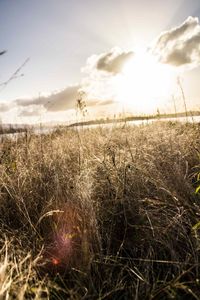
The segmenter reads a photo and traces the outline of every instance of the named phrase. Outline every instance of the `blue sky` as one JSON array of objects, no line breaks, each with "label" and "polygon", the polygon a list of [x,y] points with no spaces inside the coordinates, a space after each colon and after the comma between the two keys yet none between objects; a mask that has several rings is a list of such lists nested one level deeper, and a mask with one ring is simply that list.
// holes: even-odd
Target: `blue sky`
[{"label": "blue sky", "polygon": [[[30,60],[22,70],[24,76],[12,81],[9,85],[0,92],[0,103],[10,103],[16,99],[33,98],[41,94],[45,95],[62,90],[71,85],[79,85],[83,76],[81,70],[86,64],[87,59],[92,55],[104,53],[115,47],[127,50],[133,49],[139,45],[147,45],[164,31],[181,24],[189,16],[200,17],[200,0],[180,0],[174,1],[142,0],[138,1],[124,0],[103,0],[99,1],[91,0],[41,0],[28,1],[24,0],[0,0],[0,50],[8,50],[5,55],[0,56],[0,83],[5,81],[29,56]],[[199,73],[196,69],[192,74],[187,75],[194,86]]]}]

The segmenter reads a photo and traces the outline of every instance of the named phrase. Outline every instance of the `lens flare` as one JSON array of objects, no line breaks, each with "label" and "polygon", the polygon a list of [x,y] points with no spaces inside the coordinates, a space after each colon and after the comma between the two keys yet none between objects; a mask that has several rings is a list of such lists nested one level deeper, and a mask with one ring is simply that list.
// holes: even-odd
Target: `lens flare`
[{"label": "lens flare", "polygon": [[52,264],[55,265],[55,266],[60,264],[60,260],[56,258],[52,258]]}]

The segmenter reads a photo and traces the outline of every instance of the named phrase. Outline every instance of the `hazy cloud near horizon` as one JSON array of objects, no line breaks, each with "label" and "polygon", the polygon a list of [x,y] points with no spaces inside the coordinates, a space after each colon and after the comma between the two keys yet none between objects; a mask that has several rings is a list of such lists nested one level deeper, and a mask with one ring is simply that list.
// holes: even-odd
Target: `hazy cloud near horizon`
[{"label": "hazy cloud near horizon", "polygon": [[24,109],[24,108],[20,111],[19,116],[20,117],[37,117],[41,116],[42,110],[42,108],[40,106],[34,105],[32,106],[31,106],[27,108]]},{"label": "hazy cloud near horizon", "polygon": [[4,103],[0,103],[0,113],[6,112],[10,110],[11,108],[11,106]]},{"label": "hazy cloud near horizon", "polygon": [[200,66],[200,28],[199,19],[194,17],[189,16],[180,26],[171,29],[164,32],[158,37],[152,50],[153,54],[157,55],[160,62],[172,65],[177,67],[186,66],[192,67],[194,68]]},{"label": "hazy cloud near horizon", "polygon": [[[35,98],[29,99],[18,99],[13,102],[14,105],[21,109],[19,115],[20,117],[39,116],[41,113],[41,111],[45,112],[60,112],[76,108],[76,102],[80,88],[80,85],[76,85],[74,86],[70,86],[63,90],[59,92],[52,94],[48,96],[43,96]],[[97,105],[98,106],[113,104],[113,100],[105,99],[107,100],[102,101],[98,99],[87,99],[86,95],[86,105],[89,107]],[[7,106],[2,104],[0,107],[0,111],[5,111],[10,109]]]},{"label": "hazy cloud near horizon", "polygon": [[52,112],[56,112],[74,108],[76,99],[80,88],[79,84],[74,86],[70,86],[59,92],[51,94],[52,95],[47,96],[43,96],[31,99],[19,99],[15,100],[16,105],[22,107],[27,107],[33,105],[37,106],[41,106],[41,105],[48,111]]}]

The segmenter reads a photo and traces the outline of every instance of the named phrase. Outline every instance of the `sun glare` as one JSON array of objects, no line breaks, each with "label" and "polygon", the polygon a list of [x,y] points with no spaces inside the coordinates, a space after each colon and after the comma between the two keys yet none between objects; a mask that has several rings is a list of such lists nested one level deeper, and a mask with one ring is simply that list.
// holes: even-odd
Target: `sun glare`
[{"label": "sun glare", "polygon": [[159,63],[151,54],[146,51],[138,50],[133,59],[128,62],[124,67],[122,74],[121,74],[115,78],[115,87],[117,95],[117,100],[123,105],[127,108],[131,109],[131,108],[135,111],[140,112],[151,113],[162,106],[168,101],[172,94],[176,76],[174,69],[168,65]]}]

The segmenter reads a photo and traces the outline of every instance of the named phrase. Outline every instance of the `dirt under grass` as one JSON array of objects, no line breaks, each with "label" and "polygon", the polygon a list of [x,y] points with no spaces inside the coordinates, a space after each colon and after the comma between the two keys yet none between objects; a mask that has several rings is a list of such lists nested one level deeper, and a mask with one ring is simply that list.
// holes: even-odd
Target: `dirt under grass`
[{"label": "dirt under grass", "polygon": [[198,185],[197,179],[200,168],[200,126],[196,124],[188,124],[158,122],[142,126],[114,126],[110,128],[83,129],[78,131],[73,129],[59,129],[48,135],[37,135],[30,133],[16,140],[5,139],[1,144],[0,171],[0,242],[1,246],[0,283],[0,299],[200,299],[200,267],[199,263],[200,253],[200,195],[194,192]]}]

